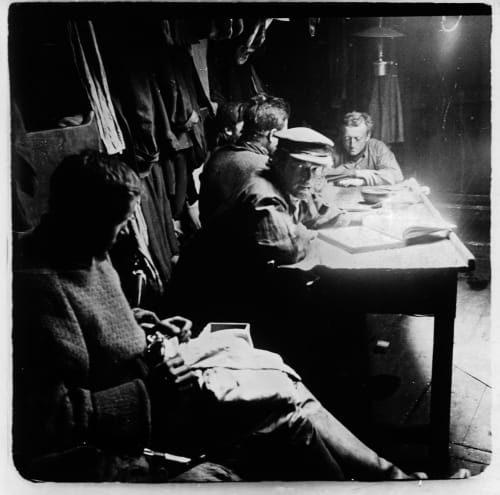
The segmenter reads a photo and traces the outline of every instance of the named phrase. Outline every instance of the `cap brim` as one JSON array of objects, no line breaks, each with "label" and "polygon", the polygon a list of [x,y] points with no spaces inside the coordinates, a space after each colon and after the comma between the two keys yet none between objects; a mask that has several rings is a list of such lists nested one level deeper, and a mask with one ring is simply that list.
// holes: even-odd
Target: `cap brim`
[{"label": "cap brim", "polygon": [[306,162],[326,167],[333,166],[333,160],[331,155],[322,156],[318,156],[310,154],[302,153],[291,153],[288,155],[297,160]]}]

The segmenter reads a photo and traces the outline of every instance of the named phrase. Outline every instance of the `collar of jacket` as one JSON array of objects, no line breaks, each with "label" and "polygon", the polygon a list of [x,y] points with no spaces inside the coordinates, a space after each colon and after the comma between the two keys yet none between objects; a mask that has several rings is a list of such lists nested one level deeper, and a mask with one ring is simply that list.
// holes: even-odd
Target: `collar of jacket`
[{"label": "collar of jacket", "polygon": [[272,169],[268,168],[260,171],[260,176],[264,178],[272,184],[276,191],[284,202],[288,205],[290,211],[294,211],[297,205],[299,205],[301,201],[299,198],[296,198],[289,193],[283,190],[282,184]]},{"label": "collar of jacket", "polygon": [[250,151],[262,155],[269,155],[268,150],[263,146],[256,142],[244,141],[240,140],[232,146],[233,150],[240,151]]}]

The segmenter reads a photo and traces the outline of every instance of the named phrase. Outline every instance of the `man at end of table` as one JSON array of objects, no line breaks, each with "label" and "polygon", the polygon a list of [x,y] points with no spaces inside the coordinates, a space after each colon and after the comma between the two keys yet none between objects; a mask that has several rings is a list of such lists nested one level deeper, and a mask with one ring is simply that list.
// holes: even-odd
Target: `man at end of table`
[{"label": "man at end of table", "polygon": [[333,156],[334,168],[331,175],[338,175],[338,179],[334,181],[335,185],[343,187],[356,186],[362,186],[393,185],[403,180],[403,175],[394,154],[383,142],[372,137],[373,122],[369,114],[355,111],[345,114],[342,125],[339,146],[334,149]]}]

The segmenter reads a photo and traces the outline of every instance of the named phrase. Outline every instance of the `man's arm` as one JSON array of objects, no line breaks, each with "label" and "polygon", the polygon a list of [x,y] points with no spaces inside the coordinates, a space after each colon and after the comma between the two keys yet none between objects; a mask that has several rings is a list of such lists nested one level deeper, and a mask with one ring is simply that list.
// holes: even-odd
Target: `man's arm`
[{"label": "man's arm", "polygon": [[255,218],[255,239],[259,253],[263,259],[270,260],[285,264],[298,262],[305,257],[309,244],[316,234],[308,229],[301,223],[296,224],[293,220],[289,213],[287,204],[282,199],[277,197],[266,197],[254,201],[250,200]]},{"label": "man's arm", "polygon": [[307,228],[315,230],[331,226],[339,227],[349,225],[351,220],[349,214],[332,205],[325,202],[320,194],[313,193],[310,199],[306,200],[302,200],[300,205],[301,211],[300,220]]},{"label": "man's arm", "polygon": [[341,162],[341,155],[337,152],[333,153],[334,167],[327,174],[332,181],[338,186],[344,187],[370,185],[368,186],[383,185],[391,185],[400,182],[404,179],[400,167],[394,154],[382,141],[372,139],[370,147],[370,164],[375,168],[360,169],[344,166]]},{"label": "man's arm", "polygon": [[374,160],[374,169],[365,169],[355,170],[355,178],[363,179],[366,185],[372,186],[381,185],[392,185],[402,181],[403,177],[400,167],[393,152],[381,141],[375,141],[371,150],[370,151],[371,155],[370,160]]},{"label": "man's arm", "polygon": [[53,280],[46,284],[36,276],[30,276],[22,281],[15,275],[14,280],[14,365],[15,441],[18,449],[27,459],[83,445],[135,448],[146,445],[149,440],[151,426],[149,397],[139,363],[130,363],[135,377],[126,377],[121,381],[116,380],[107,387],[99,390],[92,390],[89,383],[92,358],[89,354],[86,339],[68,300],[62,291]]},{"label": "man's arm", "polygon": [[192,322],[189,320],[181,316],[176,316],[161,320],[159,318],[154,312],[137,307],[132,309],[133,314],[136,321],[148,336],[153,335],[158,332],[169,337],[177,337],[180,342],[187,342],[191,337]]}]

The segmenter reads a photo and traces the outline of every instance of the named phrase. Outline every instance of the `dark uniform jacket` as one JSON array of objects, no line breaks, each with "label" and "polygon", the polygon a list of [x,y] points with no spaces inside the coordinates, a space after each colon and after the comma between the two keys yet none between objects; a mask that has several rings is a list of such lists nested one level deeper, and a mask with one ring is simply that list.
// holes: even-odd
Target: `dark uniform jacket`
[{"label": "dark uniform jacket", "polygon": [[200,178],[200,194],[199,198],[200,218],[202,225],[207,224],[213,216],[218,216],[228,204],[232,204],[243,187],[253,173],[266,167],[269,158],[267,150],[259,144],[245,141],[224,146],[216,149],[205,165]]},{"label": "dark uniform jacket", "polygon": [[[181,300],[181,311],[190,311],[189,316],[195,319],[192,308],[208,307],[211,319],[230,316],[225,310],[233,306],[235,315],[244,315],[244,310],[236,305],[250,303],[265,285],[265,274],[270,264],[292,264],[304,258],[311,240],[315,237],[314,229],[329,225],[342,225],[347,223],[346,215],[336,208],[325,205],[316,197],[307,202],[295,200],[275,187],[272,170],[266,168],[252,173],[229,200],[225,201],[202,228],[193,242],[181,255],[173,275],[174,291]],[[214,314],[215,306],[221,306],[224,311]]]}]

